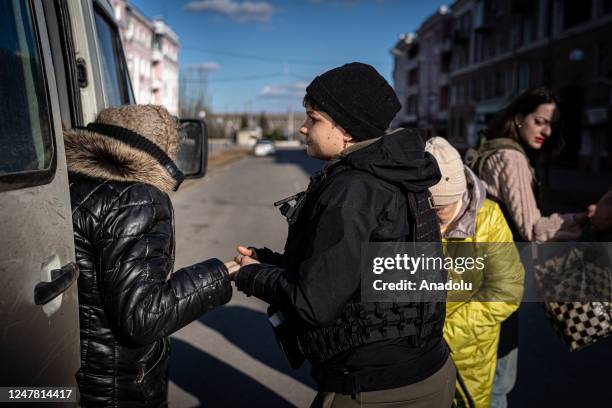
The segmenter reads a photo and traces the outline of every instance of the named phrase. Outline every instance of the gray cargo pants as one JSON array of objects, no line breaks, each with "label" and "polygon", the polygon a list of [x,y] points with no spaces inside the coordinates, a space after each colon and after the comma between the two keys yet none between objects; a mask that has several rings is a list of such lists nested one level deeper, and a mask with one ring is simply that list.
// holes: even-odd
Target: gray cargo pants
[{"label": "gray cargo pants", "polygon": [[450,357],[439,371],[426,379],[413,384],[397,388],[379,391],[363,392],[357,395],[354,400],[350,395],[339,394],[332,392],[319,392],[312,403],[310,408],[397,408],[450,408],[455,392],[456,369]]}]

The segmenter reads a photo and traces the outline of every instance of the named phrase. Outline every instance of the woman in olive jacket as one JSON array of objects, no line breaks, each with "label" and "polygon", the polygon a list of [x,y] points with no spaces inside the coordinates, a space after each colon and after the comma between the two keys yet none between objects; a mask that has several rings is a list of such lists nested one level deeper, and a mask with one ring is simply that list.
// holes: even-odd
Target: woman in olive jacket
[{"label": "woman in olive jacket", "polygon": [[[293,366],[299,366],[304,358],[310,361],[319,392],[312,407],[440,407],[450,407],[454,390],[455,370],[442,337],[444,318],[444,303],[375,303],[361,298],[361,270],[360,259],[363,243],[411,241],[434,242],[441,252],[440,235],[435,214],[430,205],[428,188],[437,183],[440,176],[435,160],[426,152],[419,131],[404,129],[385,135],[388,125],[400,107],[394,92],[385,80],[369,64],[351,63],[322,74],[308,86],[305,101],[307,118],[300,131],[305,137],[308,156],[328,161],[324,169],[313,176],[306,192],[299,194],[293,207],[287,203],[282,210],[290,223],[284,254],[274,254],[270,250],[239,247],[240,254],[236,259],[242,266],[235,276],[237,289],[270,303],[271,322],[277,326],[277,336]],[[442,278],[446,280],[446,271],[436,271]]]},{"label": "woman in olive jacket", "polygon": [[82,406],[167,406],[167,375],[169,351],[168,336],[210,310],[229,301],[232,291],[226,266],[217,259],[212,259],[172,272],[174,260],[174,232],[173,209],[167,193],[176,189],[183,177],[174,163],[179,144],[177,122],[162,106],[136,105],[104,109],[89,127],[65,131],[65,144],[70,180],[70,188],[77,263],[80,270],[78,282],[80,329],[81,366],[76,375]]}]

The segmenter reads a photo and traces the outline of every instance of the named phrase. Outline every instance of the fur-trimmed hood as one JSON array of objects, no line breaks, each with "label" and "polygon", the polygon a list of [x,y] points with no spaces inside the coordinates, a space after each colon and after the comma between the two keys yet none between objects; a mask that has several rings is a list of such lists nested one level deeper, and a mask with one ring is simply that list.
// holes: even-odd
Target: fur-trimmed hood
[{"label": "fur-trimmed hood", "polygon": [[79,173],[92,178],[119,181],[126,181],[141,182],[152,185],[167,193],[172,192],[175,188],[176,182],[162,165],[150,155],[140,150],[134,148],[120,141],[83,129],[75,129],[64,132],[64,142],[69,172]]},{"label": "fur-trimmed hood", "polygon": [[[164,166],[148,153],[115,139],[87,129],[80,128],[64,131],[64,141],[68,168],[70,172],[78,173],[92,178],[119,181],[141,182],[154,186],[160,190],[168,193],[174,190],[178,182],[172,177]],[[168,112],[162,107],[151,105],[130,105],[116,108],[107,108],[100,112],[95,122],[110,124],[131,130],[147,138],[163,150],[171,159],[175,160],[179,142],[176,122]]]}]

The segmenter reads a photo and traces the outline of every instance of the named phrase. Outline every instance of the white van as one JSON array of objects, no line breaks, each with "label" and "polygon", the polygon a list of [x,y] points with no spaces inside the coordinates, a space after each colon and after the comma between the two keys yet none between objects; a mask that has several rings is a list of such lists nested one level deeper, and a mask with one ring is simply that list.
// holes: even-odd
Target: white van
[{"label": "white van", "polygon": [[[1,0],[0,5],[0,319],[2,323],[0,331],[0,386],[76,386],[74,375],[79,365],[78,301],[76,283],[78,272],[75,261],[70,200],[62,129],[86,125],[104,107],[135,103],[117,26],[109,2],[104,0]],[[188,128],[196,130],[185,138],[189,146],[182,154],[183,165],[188,169],[188,175],[201,176],[205,170],[205,129],[202,122],[192,122]]]}]

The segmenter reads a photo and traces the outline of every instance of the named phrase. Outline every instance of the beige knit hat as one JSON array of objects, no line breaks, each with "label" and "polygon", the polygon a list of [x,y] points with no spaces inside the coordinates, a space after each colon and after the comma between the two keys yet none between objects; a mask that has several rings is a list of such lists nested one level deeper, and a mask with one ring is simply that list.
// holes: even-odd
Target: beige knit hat
[{"label": "beige knit hat", "polygon": [[434,137],[426,141],[425,150],[434,156],[440,169],[441,174],[441,178],[440,182],[429,189],[432,195],[435,206],[445,206],[459,201],[467,187],[464,166],[459,152],[445,139],[441,137]]},{"label": "beige knit hat", "polygon": [[163,106],[149,104],[147,105],[125,105],[117,107],[111,107],[103,109],[96,118],[96,122],[123,127],[142,135],[162,149],[172,160],[176,160],[176,158],[180,143],[178,128],[178,123],[175,119]]}]

